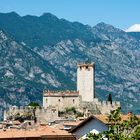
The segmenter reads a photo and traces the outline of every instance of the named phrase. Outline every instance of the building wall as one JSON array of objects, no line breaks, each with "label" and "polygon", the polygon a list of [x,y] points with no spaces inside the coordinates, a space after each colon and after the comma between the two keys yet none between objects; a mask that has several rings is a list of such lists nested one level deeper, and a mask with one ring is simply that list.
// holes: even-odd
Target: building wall
[{"label": "building wall", "polygon": [[[58,120],[58,108],[56,107],[50,106],[46,108],[36,108],[36,109],[35,113],[37,118],[37,122],[42,123],[44,123],[56,120],[57,118]],[[22,108],[12,107],[10,108],[6,111],[5,109],[4,114],[4,120],[8,120],[7,119],[8,116],[12,116],[14,117],[18,112],[20,115],[25,114],[29,112],[33,113],[32,112],[32,109],[28,107],[23,109],[24,108],[20,109]]]},{"label": "building wall", "polygon": [[85,64],[81,65],[78,65],[77,72],[77,89],[79,92],[79,93],[82,97],[82,101],[93,101],[94,95],[94,65],[92,64]]},{"label": "building wall", "polygon": [[120,108],[120,102],[118,101],[113,101],[112,104],[108,101],[99,101],[98,98],[94,98],[93,102],[81,102],[80,107],[81,108],[83,109],[83,112],[86,117],[90,116],[91,115],[98,114],[102,114],[104,115],[109,114],[111,110],[114,110],[118,108],[119,106]]},{"label": "building wall", "polygon": [[40,123],[52,122],[58,119],[58,109],[59,108],[50,106],[48,107],[44,109],[45,108],[41,109],[36,109],[37,122],[38,121]]},{"label": "building wall", "polygon": [[110,113],[110,111],[115,110],[119,107],[120,107],[120,102],[118,101],[113,101],[112,104],[110,102],[106,101],[101,101],[103,102],[98,102],[98,104],[97,104],[99,109],[101,113],[101,114],[105,114],[105,115]]},{"label": "building wall", "polygon": [[[72,92],[70,91],[59,91],[61,92],[53,91],[46,91],[44,92],[43,101],[43,107],[46,108],[50,106],[58,107],[58,110],[63,110],[68,107],[75,107],[81,110],[81,106],[83,106],[83,102],[86,102],[84,103],[86,106],[88,107],[86,108],[94,111],[95,109],[96,113],[100,111],[101,114],[105,114],[110,113],[110,111],[120,107],[120,103],[114,103],[113,101],[112,105],[109,103],[108,103],[105,101],[102,102],[98,101],[98,98],[95,98],[95,82],[94,71],[95,65],[93,64],[78,64],[77,67],[77,91]],[[78,92],[79,96],[72,96],[72,95],[76,95]],[[71,96],[68,96],[66,95],[70,95]],[[92,106],[93,104],[94,106],[94,107]],[[84,106],[83,108],[85,108]],[[61,95],[63,96],[60,96]]]},{"label": "building wall", "polygon": [[101,132],[106,131],[108,130],[108,126],[104,124],[96,119],[89,121],[88,123],[81,127],[75,132],[74,133],[77,139],[83,138],[84,139],[85,139],[87,134],[91,132],[97,134]]},{"label": "building wall", "polygon": [[65,109],[66,108],[73,107],[78,108],[80,103],[80,99],[79,96],[53,96],[45,97],[44,95],[43,100],[43,107],[46,108],[50,106],[58,107],[58,110],[61,111]]}]

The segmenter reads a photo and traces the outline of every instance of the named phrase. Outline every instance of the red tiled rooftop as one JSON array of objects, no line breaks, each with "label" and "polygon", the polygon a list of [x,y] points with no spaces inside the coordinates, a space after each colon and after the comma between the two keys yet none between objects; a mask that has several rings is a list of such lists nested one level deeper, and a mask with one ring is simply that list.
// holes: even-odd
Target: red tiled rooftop
[{"label": "red tiled rooftop", "polygon": [[77,121],[73,122],[74,121],[70,122],[71,121],[67,122],[63,122],[65,123],[62,125],[72,126],[76,126],[81,123],[81,121]]},{"label": "red tiled rooftop", "polygon": [[31,137],[39,137],[47,135],[48,136],[53,136],[51,135],[56,136],[61,135],[65,136],[63,135],[67,136],[71,136],[71,134],[66,131],[57,129],[58,128],[54,128],[47,126],[39,126],[39,127],[30,130],[26,130],[10,129],[8,131],[8,129],[5,131],[0,131],[0,139],[5,138],[16,138]]}]

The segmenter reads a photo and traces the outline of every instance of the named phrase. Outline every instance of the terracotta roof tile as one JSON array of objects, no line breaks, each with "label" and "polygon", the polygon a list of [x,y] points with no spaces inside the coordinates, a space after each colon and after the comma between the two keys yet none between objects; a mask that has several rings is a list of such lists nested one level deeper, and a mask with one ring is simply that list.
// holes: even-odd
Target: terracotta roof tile
[{"label": "terracotta roof tile", "polygon": [[65,123],[62,125],[74,126],[76,126],[81,123],[81,121],[69,122],[71,121],[67,122],[63,122]]},{"label": "terracotta roof tile", "polygon": [[70,135],[68,136],[72,135],[66,131],[57,129],[58,128],[54,128],[47,126],[40,126],[35,129],[27,130],[9,129],[8,131],[8,129],[5,131],[0,131],[0,138],[16,138],[21,137],[19,138],[24,137],[38,137],[46,135],[49,136],[54,135],[52,136],[58,135],[56,136],[61,135],[68,135],[66,136]]}]

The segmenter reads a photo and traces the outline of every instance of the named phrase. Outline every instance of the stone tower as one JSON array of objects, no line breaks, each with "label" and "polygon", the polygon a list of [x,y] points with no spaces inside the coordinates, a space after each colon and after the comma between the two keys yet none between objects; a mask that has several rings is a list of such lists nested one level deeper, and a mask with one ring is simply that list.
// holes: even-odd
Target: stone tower
[{"label": "stone tower", "polygon": [[94,77],[94,64],[90,64],[84,63],[86,64],[78,64],[77,67],[77,89],[82,98],[82,101],[86,101],[89,102],[93,101],[94,96],[95,98],[95,96],[94,90],[95,92],[94,84],[95,84],[94,80],[95,82]]}]

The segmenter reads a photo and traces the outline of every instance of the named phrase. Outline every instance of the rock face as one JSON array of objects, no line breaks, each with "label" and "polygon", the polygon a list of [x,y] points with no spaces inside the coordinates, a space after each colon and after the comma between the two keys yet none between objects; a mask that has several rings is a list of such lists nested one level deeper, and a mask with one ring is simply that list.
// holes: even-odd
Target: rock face
[{"label": "rock face", "polygon": [[[88,26],[77,22],[70,22],[63,19],[59,19],[52,14],[46,13],[39,17],[29,15],[22,17],[12,11],[12,13],[0,14],[0,28],[2,29],[0,35],[0,59],[0,83],[1,81],[0,89],[0,93],[1,106],[6,106],[6,104],[14,104],[23,105],[31,101],[37,101],[41,102],[42,91],[44,88],[53,89],[57,89],[61,88],[66,89],[74,89],[76,84],[76,66],[77,62],[86,61],[87,59],[96,64],[95,72],[96,84],[96,97],[106,100],[109,93],[112,93],[113,99],[116,100],[120,100],[125,112],[132,110],[136,113],[140,112],[139,108],[140,104],[139,102],[140,98],[139,94],[140,90],[140,39],[138,35],[127,33],[110,25],[104,23],[100,23],[93,27]],[[7,32],[9,36],[6,35],[3,30]]]},{"label": "rock face", "polygon": [[1,30],[0,31],[0,53],[1,51],[0,60],[0,77],[1,75],[0,82],[0,101],[1,99],[0,106],[1,108],[5,108],[9,105],[18,105],[23,106],[28,104],[31,100],[34,101],[41,103],[42,97],[42,93],[44,88],[52,89],[52,88],[56,89],[60,88],[61,89],[73,88],[74,84],[73,83],[69,77],[65,77],[63,73],[54,68],[49,62],[41,58],[41,56],[25,46],[23,46],[14,40]]}]

